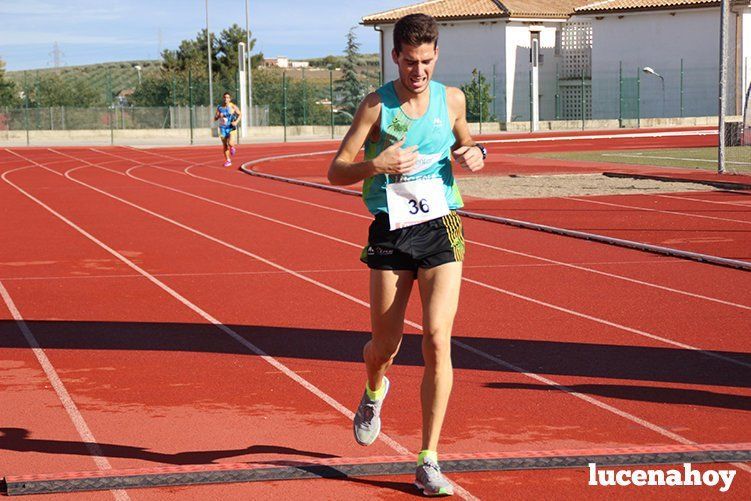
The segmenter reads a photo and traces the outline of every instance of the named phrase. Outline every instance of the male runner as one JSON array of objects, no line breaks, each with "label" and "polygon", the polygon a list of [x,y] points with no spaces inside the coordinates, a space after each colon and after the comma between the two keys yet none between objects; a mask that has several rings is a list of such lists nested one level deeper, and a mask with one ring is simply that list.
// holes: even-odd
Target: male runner
[{"label": "male runner", "polygon": [[[418,458],[415,485],[427,495],[452,495],[452,485],[440,472],[437,455],[438,441],[452,386],[453,377],[450,350],[451,329],[457,308],[465,247],[461,220],[455,211],[463,205],[452,171],[451,157],[463,168],[476,172],[484,166],[485,148],[471,140],[466,119],[465,96],[461,90],[430,81],[438,56],[438,26],[433,18],[422,13],[402,17],[395,25],[392,57],[400,76],[369,95],[363,100],[328,172],[329,181],[335,185],[345,185],[363,181],[363,196],[366,206],[376,218],[370,226],[368,243],[361,258],[370,268],[370,297],[372,337],[363,349],[368,382],[354,420],[355,439],[362,445],[370,445],[377,437],[381,429],[380,412],[390,384],[385,375],[400,347],[406,308],[415,277],[419,287],[423,311],[423,337],[422,348],[425,366],[421,389],[422,419],[422,446]],[[354,158],[364,144],[365,160],[358,163]]]},{"label": "male runner", "polygon": [[223,105],[217,107],[214,120],[218,120],[219,134],[222,141],[225,160],[224,167],[228,167],[232,165],[231,158],[236,152],[234,137],[238,123],[241,117],[241,110],[232,102],[230,93],[225,92],[223,95]]}]

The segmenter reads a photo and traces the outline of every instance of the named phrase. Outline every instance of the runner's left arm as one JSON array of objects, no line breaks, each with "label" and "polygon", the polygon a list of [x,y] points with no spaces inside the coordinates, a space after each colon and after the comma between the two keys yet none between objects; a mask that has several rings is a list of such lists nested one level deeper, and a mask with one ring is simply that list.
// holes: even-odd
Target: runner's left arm
[{"label": "runner's left arm", "polygon": [[453,131],[456,138],[456,141],[452,148],[452,152],[454,159],[460,166],[473,172],[478,171],[484,167],[483,153],[480,148],[476,147],[477,143],[471,137],[466,115],[466,98],[462,90],[454,87],[447,87],[447,101],[449,109],[449,114],[453,119]]},{"label": "runner's left arm", "polygon": [[237,125],[241,119],[242,115],[241,110],[235,105],[233,105],[234,113],[236,115],[235,119],[230,123],[234,126],[238,126]]}]

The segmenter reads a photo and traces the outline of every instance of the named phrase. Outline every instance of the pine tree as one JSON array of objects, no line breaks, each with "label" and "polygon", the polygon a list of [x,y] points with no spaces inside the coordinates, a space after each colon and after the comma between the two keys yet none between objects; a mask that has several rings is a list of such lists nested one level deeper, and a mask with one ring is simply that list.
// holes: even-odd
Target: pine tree
[{"label": "pine tree", "polygon": [[357,41],[355,31],[356,27],[351,27],[346,37],[345,59],[342,65],[342,77],[336,81],[335,90],[338,98],[340,110],[345,112],[353,116],[360,102],[364,98],[366,86],[361,82],[358,73],[358,68],[361,62],[361,55],[359,51],[360,45]]}]

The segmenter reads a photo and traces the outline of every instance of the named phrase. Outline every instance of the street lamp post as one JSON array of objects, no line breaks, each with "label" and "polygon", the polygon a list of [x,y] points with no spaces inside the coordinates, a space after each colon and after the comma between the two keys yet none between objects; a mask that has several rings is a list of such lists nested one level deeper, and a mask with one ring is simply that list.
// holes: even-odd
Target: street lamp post
[{"label": "street lamp post", "polygon": [[211,35],[209,29],[209,21],[208,0],[205,0],[206,20],[207,49],[208,69],[209,105],[209,110],[213,109],[213,91],[212,64]]},{"label": "street lamp post", "polygon": [[134,69],[136,69],[138,76],[138,80],[139,86],[141,85],[142,81],[141,72],[142,68],[140,65],[136,65],[135,64]]},{"label": "street lamp post", "polygon": [[251,52],[249,22],[249,13],[248,0],[245,0],[246,42],[247,73],[247,92],[248,100],[247,98],[248,107],[247,111],[248,121],[248,127],[252,126],[253,114],[252,85],[252,75]]},{"label": "street lamp post", "polygon": [[665,116],[665,84],[664,77],[660,74],[656,72],[653,68],[647,66],[642,68],[643,72],[657,77],[661,79],[662,93],[662,113],[663,119]]}]

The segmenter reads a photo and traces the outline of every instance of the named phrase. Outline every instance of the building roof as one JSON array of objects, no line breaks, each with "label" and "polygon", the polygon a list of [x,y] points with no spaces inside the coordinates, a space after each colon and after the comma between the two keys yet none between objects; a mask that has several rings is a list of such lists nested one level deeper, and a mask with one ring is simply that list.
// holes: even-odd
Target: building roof
[{"label": "building roof", "polygon": [[446,20],[499,18],[566,18],[573,14],[576,7],[591,3],[586,0],[431,0],[366,16],[362,20],[362,24],[369,25],[394,23],[400,18],[409,14],[422,13],[430,15],[439,21]]},{"label": "building roof", "polygon": [[[599,13],[629,11],[658,10],[686,8],[709,7],[716,7],[721,4],[721,0],[603,0],[584,5],[575,9],[575,14],[590,13]],[[738,5],[745,5],[749,4],[748,0],[738,1],[731,0],[732,3]]]}]

